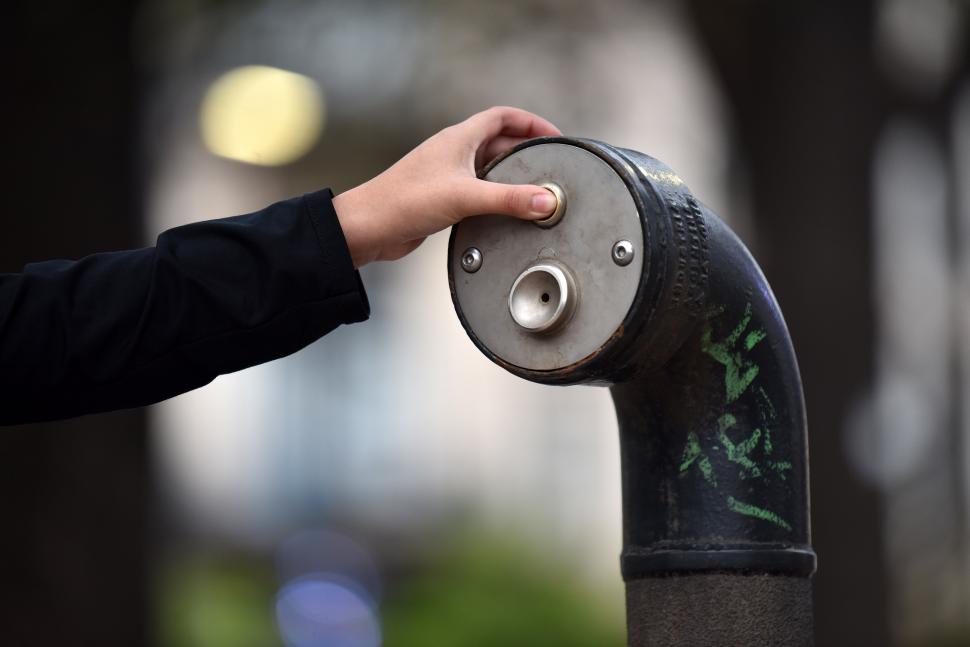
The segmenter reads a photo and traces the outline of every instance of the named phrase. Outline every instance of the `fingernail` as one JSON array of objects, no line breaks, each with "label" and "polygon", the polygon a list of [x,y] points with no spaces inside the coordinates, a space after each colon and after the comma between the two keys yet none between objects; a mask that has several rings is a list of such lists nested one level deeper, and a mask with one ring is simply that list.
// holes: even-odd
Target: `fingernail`
[{"label": "fingernail", "polygon": [[557,200],[554,194],[547,190],[543,190],[539,193],[534,194],[531,200],[531,208],[534,213],[545,215],[551,214],[555,209],[557,205]]}]

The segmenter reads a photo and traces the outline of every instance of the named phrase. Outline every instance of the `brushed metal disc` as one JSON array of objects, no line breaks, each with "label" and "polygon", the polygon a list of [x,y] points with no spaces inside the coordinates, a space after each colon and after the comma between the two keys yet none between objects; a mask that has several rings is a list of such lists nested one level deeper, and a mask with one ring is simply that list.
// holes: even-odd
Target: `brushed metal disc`
[{"label": "brushed metal disc", "polygon": [[[501,161],[486,175],[487,180],[511,184],[539,184],[552,181],[565,191],[567,208],[560,222],[549,228],[541,228],[532,223],[496,214],[469,218],[457,226],[450,265],[458,304],[475,335],[498,358],[522,368],[541,371],[556,370],[578,362],[600,348],[620,326],[633,303],[646,254],[639,217],[632,197],[623,181],[607,163],[589,151],[569,144],[551,143],[526,147]],[[515,322],[509,310],[509,293],[521,272],[543,259],[564,264],[574,278],[579,298],[569,322],[552,332],[529,332]],[[461,268],[461,251],[473,246],[481,251],[482,263],[478,271],[470,275]],[[632,262],[622,267],[613,261],[613,246],[620,240],[630,241],[635,250]]]}]

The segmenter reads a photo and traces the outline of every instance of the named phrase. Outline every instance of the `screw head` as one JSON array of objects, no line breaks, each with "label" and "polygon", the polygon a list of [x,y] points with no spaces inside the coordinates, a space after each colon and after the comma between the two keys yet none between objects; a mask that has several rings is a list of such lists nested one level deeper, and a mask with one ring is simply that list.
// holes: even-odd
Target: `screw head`
[{"label": "screw head", "polygon": [[632,243],[626,240],[620,240],[613,245],[612,252],[612,258],[615,263],[620,266],[625,266],[630,264],[634,258],[635,254],[635,249]]},{"label": "screw head", "polygon": [[481,268],[483,260],[482,254],[478,248],[474,247],[468,247],[462,254],[460,262],[463,270],[468,273],[475,273]]}]

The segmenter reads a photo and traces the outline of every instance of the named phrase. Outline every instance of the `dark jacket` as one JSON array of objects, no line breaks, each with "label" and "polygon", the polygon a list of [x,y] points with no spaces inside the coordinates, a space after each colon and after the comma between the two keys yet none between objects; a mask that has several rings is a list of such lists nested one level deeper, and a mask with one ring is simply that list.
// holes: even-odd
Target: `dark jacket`
[{"label": "dark jacket", "polygon": [[151,248],[96,254],[77,261],[59,260],[28,264],[20,274],[0,274],[0,425],[39,421],[151,404],[201,386],[221,375],[275,359],[297,351],[342,324],[366,320],[370,308],[358,273],[354,268],[327,189],[278,203],[252,214],[182,226],[163,232]]}]

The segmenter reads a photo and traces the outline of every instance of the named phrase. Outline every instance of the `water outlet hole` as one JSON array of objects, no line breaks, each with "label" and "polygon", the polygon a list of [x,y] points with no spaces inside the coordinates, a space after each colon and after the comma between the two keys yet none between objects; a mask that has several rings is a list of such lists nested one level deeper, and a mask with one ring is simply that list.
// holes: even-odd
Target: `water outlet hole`
[{"label": "water outlet hole", "polygon": [[539,263],[528,268],[520,274],[513,284],[509,294],[509,311],[515,323],[527,331],[537,333],[552,330],[570,317],[573,297],[569,287],[566,274],[559,267],[549,264]]}]

